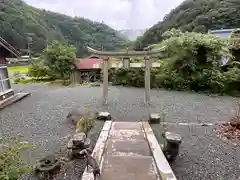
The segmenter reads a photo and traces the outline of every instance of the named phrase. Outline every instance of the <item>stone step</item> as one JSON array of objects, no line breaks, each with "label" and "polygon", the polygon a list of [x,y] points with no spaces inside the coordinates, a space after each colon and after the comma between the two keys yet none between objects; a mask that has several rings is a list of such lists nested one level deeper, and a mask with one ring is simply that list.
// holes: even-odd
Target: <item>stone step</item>
[{"label": "stone step", "polygon": [[104,160],[102,170],[101,179],[106,180],[155,180],[159,179],[157,178],[153,163],[155,162],[151,156],[140,157],[132,156],[134,157],[124,156],[106,156]]},{"label": "stone step", "polygon": [[0,102],[0,110],[12,104],[17,102],[30,95],[30,93],[17,93],[12,96]]},{"label": "stone step", "polygon": [[145,135],[141,124],[140,123],[132,122],[114,122],[111,129],[109,137],[111,139],[126,140],[130,139],[143,140],[145,139]]},{"label": "stone step", "polygon": [[147,142],[146,140],[123,140],[109,139],[107,143],[106,154],[109,155],[118,155],[123,156],[121,155],[128,156],[151,156],[151,152]]},{"label": "stone step", "polygon": [[136,130],[140,131],[138,130],[142,131],[143,129],[141,123],[142,122],[114,122],[112,126],[112,130]]}]

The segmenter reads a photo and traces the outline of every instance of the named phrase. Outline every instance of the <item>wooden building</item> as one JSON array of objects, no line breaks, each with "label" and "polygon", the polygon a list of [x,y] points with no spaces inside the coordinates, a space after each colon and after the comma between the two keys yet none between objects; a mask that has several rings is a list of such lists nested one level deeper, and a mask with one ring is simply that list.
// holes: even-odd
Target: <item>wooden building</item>
[{"label": "wooden building", "polygon": [[4,39],[0,37],[0,102],[14,95],[14,92],[12,88],[11,87],[10,78],[9,80],[7,65],[8,64],[7,59],[9,57],[13,57],[20,58],[20,53],[15,50],[11,45],[7,43]]},{"label": "wooden building", "polygon": [[78,84],[86,82],[91,82],[102,79],[101,78],[101,68],[103,60],[103,59],[100,58],[95,56],[90,56],[90,57],[83,59],[77,59],[75,62],[75,68],[71,76],[71,81]]}]

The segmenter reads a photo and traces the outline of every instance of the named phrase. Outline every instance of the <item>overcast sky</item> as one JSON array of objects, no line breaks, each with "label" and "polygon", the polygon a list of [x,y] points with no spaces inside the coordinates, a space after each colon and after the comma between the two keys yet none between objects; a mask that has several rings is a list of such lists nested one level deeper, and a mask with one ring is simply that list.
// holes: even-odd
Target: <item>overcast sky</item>
[{"label": "overcast sky", "polygon": [[148,28],[163,18],[165,14],[169,13],[171,9],[175,8],[179,4],[184,0],[120,0],[25,0],[27,3],[36,7],[47,9],[53,11],[63,13],[72,16],[78,16],[87,18],[99,22],[103,22],[116,29],[143,29]]}]

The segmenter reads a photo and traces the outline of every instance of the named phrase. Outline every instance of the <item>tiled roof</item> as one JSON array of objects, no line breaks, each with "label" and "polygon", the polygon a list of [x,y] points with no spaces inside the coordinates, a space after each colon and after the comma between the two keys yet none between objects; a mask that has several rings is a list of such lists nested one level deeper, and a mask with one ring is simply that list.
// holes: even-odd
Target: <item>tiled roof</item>
[{"label": "tiled roof", "polygon": [[82,59],[77,59],[75,62],[76,68],[79,69],[93,69],[97,67],[94,65],[100,64],[103,60],[101,58],[95,57],[88,57],[90,58]]}]

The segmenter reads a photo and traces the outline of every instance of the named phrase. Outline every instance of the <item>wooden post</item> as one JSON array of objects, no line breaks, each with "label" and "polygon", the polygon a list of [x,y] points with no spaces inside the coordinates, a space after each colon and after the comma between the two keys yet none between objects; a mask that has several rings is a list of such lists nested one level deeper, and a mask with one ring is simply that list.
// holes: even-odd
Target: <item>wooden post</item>
[{"label": "wooden post", "polygon": [[105,57],[104,59],[103,57],[103,104],[106,105],[107,105],[108,101],[108,65],[109,65],[108,63],[109,57]]},{"label": "wooden post", "polygon": [[150,78],[151,74],[150,76],[151,70],[151,60],[150,56],[146,56],[145,59],[145,104],[148,106],[150,106],[150,80],[151,76]]},{"label": "wooden post", "polygon": [[127,69],[128,67],[129,69],[130,63],[130,62],[129,58],[123,58],[123,67]]}]

